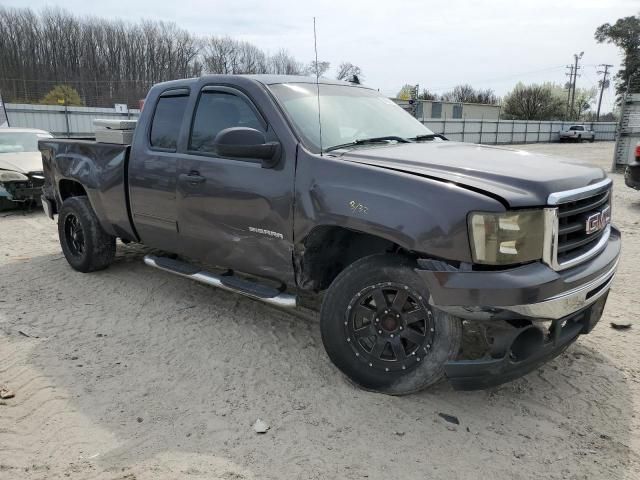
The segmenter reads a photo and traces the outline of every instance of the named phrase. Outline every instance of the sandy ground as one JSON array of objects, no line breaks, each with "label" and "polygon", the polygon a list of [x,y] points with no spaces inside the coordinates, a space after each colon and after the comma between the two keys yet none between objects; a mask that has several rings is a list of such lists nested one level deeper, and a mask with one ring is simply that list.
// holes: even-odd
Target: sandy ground
[{"label": "sandy ground", "polygon": [[[610,328],[611,320],[635,320],[639,309],[640,193],[624,187],[622,176],[616,173],[614,220],[624,233],[624,254],[603,319],[592,334],[582,337],[564,355],[524,378],[489,391],[455,392],[446,383],[419,394],[398,398],[364,392],[350,386],[330,363],[322,348],[317,317],[283,312],[245,298],[208,287],[143,266],[141,247],[119,245],[116,263],[106,271],[92,274],[74,273],[61,255],[54,224],[40,212],[5,214],[0,219],[0,384],[7,384],[17,395],[0,404],[0,478],[143,479],[279,479],[570,478],[640,478],[640,447],[637,416],[640,403],[640,325],[623,332]],[[609,168],[613,143],[577,145],[529,145],[523,148],[581,158]],[[251,425],[259,417],[272,427],[264,436],[254,433]],[[460,426],[445,422],[438,413],[458,416]]]}]

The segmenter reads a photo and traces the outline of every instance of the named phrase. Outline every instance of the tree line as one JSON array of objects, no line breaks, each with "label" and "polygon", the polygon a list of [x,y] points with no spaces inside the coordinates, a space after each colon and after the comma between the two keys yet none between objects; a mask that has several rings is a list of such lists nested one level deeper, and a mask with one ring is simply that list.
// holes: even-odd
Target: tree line
[{"label": "tree line", "polygon": [[[62,9],[46,9],[38,13],[28,8],[0,8],[0,92],[6,102],[25,102],[60,103],[110,107],[115,103],[127,103],[131,106],[137,106],[138,100],[143,99],[151,85],[161,81],[198,76],[207,73],[236,74],[324,74],[329,68],[329,62],[301,63],[284,49],[271,54],[250,43],[225,36],[199,37],[171,23],[145,20],[135,23],[95,18],[79,18]],[[360,68],[348,62],[343,62],[338,69],[338,77],[343,80],[354,74],[362,75]]]}]

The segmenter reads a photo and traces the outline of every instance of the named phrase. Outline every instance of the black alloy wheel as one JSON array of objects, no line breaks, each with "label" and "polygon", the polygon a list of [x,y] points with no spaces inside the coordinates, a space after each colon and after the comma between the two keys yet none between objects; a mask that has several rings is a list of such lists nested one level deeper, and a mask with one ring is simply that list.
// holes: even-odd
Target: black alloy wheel
[{"label": "black alloy wheel", "polygon": [[64,231],[68,247],[71,253],[75,256],[81,256],[85,250],[85,236],[84,231],[80,222],[76,216],[70,213],[65,219]]},{"label": "black alloy wheel", "polygon": [[430,353],[435,330],[431,311],[422,296],[405,285],[390,282],[386,282],[366,287],[355,295],[347,308],[349,316],[345,322],[346,337],[356,356],[370,367],[386,372],[394,372],[412,369]]}]

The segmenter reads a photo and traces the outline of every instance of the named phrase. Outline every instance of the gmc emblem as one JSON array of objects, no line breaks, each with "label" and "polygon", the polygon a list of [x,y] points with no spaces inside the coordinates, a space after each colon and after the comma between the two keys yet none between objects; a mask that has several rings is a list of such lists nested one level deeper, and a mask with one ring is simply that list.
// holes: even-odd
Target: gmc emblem
[{"label": "gmc emblem", "polygon": [[586,219],[586,233],[591,234],[595,233],[605,228],[609,224],[611,219],[610,208],[608,205],[606,208],[599,212],[591,215]]}]

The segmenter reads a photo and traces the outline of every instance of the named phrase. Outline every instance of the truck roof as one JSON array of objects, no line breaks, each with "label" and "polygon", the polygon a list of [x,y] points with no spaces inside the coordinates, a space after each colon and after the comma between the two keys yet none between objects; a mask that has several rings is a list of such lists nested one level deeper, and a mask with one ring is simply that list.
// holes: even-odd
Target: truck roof
[{"label": "truck roof", "polygon": [[[197,77],[163,82],[157,85],[180,87],[181,86],[185,87],[200,81],[214,81],[228,80],[233,77],[237,77],[245,78],[256,81],[265,85],[270,85],[288,83],[304,83],[315,84],[316,80],[315,76],[290,75],[262,74],[210,74]],[[340,85],[365,88],[371,88],[358,84],[354,84],[349,82],[320,77],[317,83],[329,85]]]}]

